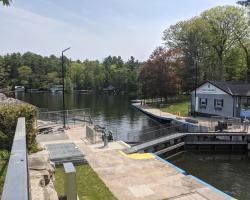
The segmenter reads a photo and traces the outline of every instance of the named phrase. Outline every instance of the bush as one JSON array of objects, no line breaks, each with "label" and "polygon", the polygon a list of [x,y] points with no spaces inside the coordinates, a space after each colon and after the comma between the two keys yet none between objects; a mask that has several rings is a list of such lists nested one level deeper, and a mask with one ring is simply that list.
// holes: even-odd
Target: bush
[{"label": "bush", "polygon": [[18,103],[20,104],[6,104],[0,105],[0,150],[2,149],[11,150],[11,148],[16,128],[18,118],[21,117],[25,117],[26,125],[26,130],[28,149],[31,152],[35,152],[38,150],[36,140],[35,141],[36,134],[35,123],[37,111],[36,107],[32,106],[33,105],[22,103]]},{"label": "bush", "polygon": [[5,161],[9,159],[10,153],[9,151],[5,150],[1,151],[0,152],[0,162],[1,160],[4,161],[5,159]]}]

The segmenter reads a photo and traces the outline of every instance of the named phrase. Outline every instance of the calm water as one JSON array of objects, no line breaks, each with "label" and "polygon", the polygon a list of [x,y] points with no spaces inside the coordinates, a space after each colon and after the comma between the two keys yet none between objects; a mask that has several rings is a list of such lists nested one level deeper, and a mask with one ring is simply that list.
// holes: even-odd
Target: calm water
[{"label": "calm water", "polygon": [[[174,157],[169,161],[190,173],[231,195],[242,200],[250,200],[250,157],[246,155],[216,154],[209,153],[209,154],[187,152]],[[75,93],[73,94],[66,94],[66,109],[91,108],[94,121],[110,124],[117,128],[120,139],[131,142],[143,140],[143,133],[147,132],[152,129],[159,128],[161,125],[133,108],[130,105],[129,100],[135,98],[124,95],[113,96],[103,95],[88,95]],[[46,108],[50,110],[62,110],[62,94],[40,93],[20,93],[15,96],[20,99],[35,105],[41,108]]]},{"label": "calm water", "polygon": [[201,153],[186,152],[179,155],[172,157],[169,161],[179,167],[183,169],[189,173],[197,177],[218,188],[228,194],[238,199],[243,200],[250,200],[250,156],[241,154],[239,155],[223,154]]},{"label": "calm water", "polygon": [[[129,142],[137,142],[142,141],[150,134],[145,134],[145,133],[158,128],[162,127],[162,125],[143,114],[134,109],[130,104],[130,99],[133,99],[133,96],[130,97],[126,95],[93,95],[77,93],[70,94],[65,94],[65,99],[66,109],[73,109],[90,108],[91,112],[92,120],[97,124],[106,125],[111,126],[113,130],[117,130],[118,138],[124,141]],[[35,105],[40,108],[45,108],[49,110],[62,110],[62,94],[58,93],[53,94],[48,92],[22,93],[23,92],[14,94],[17,98]]]}]

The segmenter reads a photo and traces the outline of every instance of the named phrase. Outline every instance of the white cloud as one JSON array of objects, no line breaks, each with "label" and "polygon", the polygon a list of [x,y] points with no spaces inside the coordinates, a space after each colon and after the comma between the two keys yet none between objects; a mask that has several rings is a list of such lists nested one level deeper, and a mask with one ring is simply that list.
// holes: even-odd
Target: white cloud
[{"label": "white cloud", "polygon": [[64,1],[38,0],[35,2],[23,0],[17,0],[9,7],[0,7],[0,50],[1,54],[16,52],[22,52],[31,51],[39,54],[46,55],[54,54],[59,56],[62,49],[71,46],[71,50],[67,52],[68,56],[74,59],[102,59],[109,55],[121,55],[125,60],[132,55],[138,59],[142,60],[146,60],[156,46],[161,45],[162,32],[167,26],[176,22],[193,16],[205,9],[219,4],[223,4],[230,1],[224,0],[219,1],[213,0],[209,1],[189,0],[194,4],[187,8],[184,6],[187,5],[186,0],[181,1],[179,6],[174,0],[166,2],[166,0],[152,1],[139,0],[135,1],[129,0],[106,0],[105,2],[94,0],[77,0],[74,5]]},{"label": "white cloud", "polygon": [[[0,19],[1,23],[0,30],[1,33],[0,50],[3,54],[14,52],[23,52],[30,51],[44,55],[49,55],[51,54],[60,55],[60,51],[66,47],[71,46],[71,50],[66,53],[74,59],[101,59],[109,55],[121,55],[126,59],[133,55],[140,59],[146,59],[154,46],[151,45],[147,38],[154,32],[150,28],[142,30],[141,28],[130,26],[132,27],[124,27],[124,30],[113,32],[115,31],[111,30],[109,36],[95,33],[90,33],[84,30],[84,27],[75,27],[70,24],[21,9],[20,8],[10,7],[5,8],[1,7],[0,10]],[[145,35],[140,35],[140,31],[145,31]]]}]

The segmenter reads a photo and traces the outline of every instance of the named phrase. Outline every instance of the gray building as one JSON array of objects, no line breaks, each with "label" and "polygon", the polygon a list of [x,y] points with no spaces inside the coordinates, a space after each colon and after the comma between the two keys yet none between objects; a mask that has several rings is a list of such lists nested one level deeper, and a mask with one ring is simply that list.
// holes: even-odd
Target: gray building
[{"label": "gray building", "polygon": [[250,118],[250,84],[239,83],[235,82],[217,81],[207,81],[202,84],[196,88],[196,98],[195,95],[195,88],[191,93],[192,98],[191,99],[191,111],[192,113],[196,112],[199,116],[217,116],[236,117],[240,117],[244,118],[245,117]]}]

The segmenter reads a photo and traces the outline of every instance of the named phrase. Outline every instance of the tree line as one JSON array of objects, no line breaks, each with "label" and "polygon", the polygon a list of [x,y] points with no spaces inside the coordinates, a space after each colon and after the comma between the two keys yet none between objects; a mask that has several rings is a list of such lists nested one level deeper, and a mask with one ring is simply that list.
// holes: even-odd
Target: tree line
[{"label": "tree line", "polygon": [[180,21],[166,29],[163,33],[163,39],[164,45],[156,49],[142,68],[139,75],[140,85],[140,89],[143,95],[147,97],[162,97],[173,96],[181,92],[189,92],[195,87],[196,71],[197,66],[197,75],[198,83],[208,80],[215,80],[238,81],[250,82],[250,26],[249,7],[249,1],[240,1],[239,3],[247,7],[246,8],[237,6],[218,6],[205,11],[198,15],[188,20]]},{"label": "tree line", "polygon": [[[138,60],[131,56],[130,59],[125,62],[120,56],[108,56],[102,62],[98,61],[92,61],[86,60],[82,62],[81,60],[73,61],[70,60],[64,56],[65,79],[65,86],[68,91],[75,89],[87,89],[100,90],[111,85],[119,90],[130,91],[136,91],[137,87],[137,76],[140,64]],[[8,54],[0,57],[0,88],[5,88],[12,90],[17,85],[21,85],[27,88],[45,90],[49,88],[53,85],[58,85],[62,84],[61,58],[53,55],[48,57],[28,52],[23,54],[17,53]]]}]

